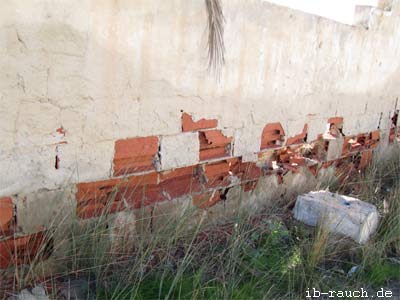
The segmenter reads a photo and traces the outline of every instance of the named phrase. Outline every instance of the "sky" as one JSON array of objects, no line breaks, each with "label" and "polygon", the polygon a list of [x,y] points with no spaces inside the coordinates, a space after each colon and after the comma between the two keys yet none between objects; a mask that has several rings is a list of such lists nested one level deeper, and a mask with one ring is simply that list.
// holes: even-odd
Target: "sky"
[{"label": "sky", "polygon": [[353,24],[355,7],[357,5],[364,5],[377,6],[378,0],[266,0],[269,2],[289,7],[309,13],[321,16],[338,21],[339,22],[347,24]]}]

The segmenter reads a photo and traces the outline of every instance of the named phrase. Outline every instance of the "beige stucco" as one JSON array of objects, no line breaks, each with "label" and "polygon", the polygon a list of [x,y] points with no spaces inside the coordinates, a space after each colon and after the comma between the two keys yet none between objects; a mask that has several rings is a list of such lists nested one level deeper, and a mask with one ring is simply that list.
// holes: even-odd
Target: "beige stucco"
[{"label": "beige stucco", "polygon": [[[266,123],[281,122],[288,137],[300,133],[305,122],[309,124],[309,140],[325,130],[327,119],[333,116],[344,116],[344,133],[353,134],[374,130],[387,128],[399,94],[400,62],[400,4],[394,0],[391,16],[383,16],[373,28],[353,27],[258,0],[224,0],[226,60],[219,82],[207,69],[206,26],[207,16],[203,0],[8,0],[0,3],[0,196],[31,192],[43,189],[52,190],[66,183],[102,179],[111,175],[115,139],[147,135],[174,136],[181,132],[180,115],[183,110],[196,118],[218,118],[220,129],[228,130],[237,138],[234,154],[250,157],[258,150],[262,128]],[[196,155],[182,151],[182,162],[192,161]],[[62,126],[66,130],[65,137],[55,131]],[[55,169],[55,155],[60,158],[59,169]]]}]

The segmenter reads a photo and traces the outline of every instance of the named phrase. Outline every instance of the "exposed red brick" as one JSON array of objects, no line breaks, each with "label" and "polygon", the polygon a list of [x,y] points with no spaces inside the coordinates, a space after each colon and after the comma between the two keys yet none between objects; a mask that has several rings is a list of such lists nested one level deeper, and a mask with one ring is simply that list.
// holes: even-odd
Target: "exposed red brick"
[{"label": "exposed red brick", "polygon": [[56,128],[56,132],[65,137],[66,133],[65,129],[64,129],[62,125],[61,128],[60,126],[57,130]]},{"label": "exposed red brick", "polygon": [[289,148],[285,148],[277,150],[275,156],[276,154],[277,162],[280,163],[284,163],[289,164],[290,162],[290,158],[293,157],[294,157],[295,153]]},{"label": "exposed red brick", "polygon": [[250,181],[245,183],[243,188],[244,192],[248,192],[254,190],[256,187],[258,183],[258,181],[256,180],[254,181]]},{"label": "exposed red brick", "polygon": [[226,144],[231,142],[232,138],[233,137],[227,137],[222,134],[221,130],[208,130],[210,131],[205,131],[203,132],[204,134],[208,144],[210,145],[219,146],[226,145]]},{"label": "exposed red brick", "polygon": [[[151,202],[150,196],[155,197],[151,192],[158,183],[158,173],[154,172],[148,174],[119,179],[113,179],[95,182],[77,184],[78,190],[76,194],[77,204],[77,212],[80,217],[89,217],[98,216],[106,210],[112,212],[125,208],[125,205],[119,205],[118,202],[123,201],[131,205],[131,207],[137,208],[144,204]],[[109,202],[113,202],[111,207],[109,206]]]},{"label": "exposed red brick", "polygon": [[172,170],[160,172],[160,182],[163,182],[167,180],[173,179],[179,177],[188,176],[192,177],[191,176],[195,175],[196,170],[197,166],[189,166],[187,167],[179,168]]},{"label": "exposed red brick", "polygon": [[0,242],[0,268],[3,269],[7,268],[13,265],[29,264],[35,259],[45,258],[47,254],[45,246],[45,237],[43,232],[39,232],[31,235],[20,237],[15,238],[11,237],[7,239]]},{"label": "exposed red brick", "polygon": [[114,176],[118,176],[138,172],[152,170],[154,169],[154,159],[158,152],[158,137],[154,136],[149,137],[141,137],[119,140],[115,142],[114,168]]},{"label": "exposed red brick", "polygon": [[318,165],[316,164],[314,165],[308,167],[308,168],[312,174],[316,177],[318,173]]},{"label": "exposed red brick", "polygon": [[218,191],[208,192],[199,195],[193,196],[192,201],[193,205],[199,208],[204,209],[208,208],[214,205],[221,200],[220,193],[220,191],[216,190]]},{"label": "exposed red brick", "polygon": [[277,178],[278,184],[283,184],[283,175],[281,174],[276,174]]},{"label": "exposed red brick", "polygon": [[393,143],[396,137],[396,128],[390,128],[389,137],[389,143]]},{"label": "exposed red brick", "polygon": [[200,150],[200,156],[199,154],[200,161],[203,161],[216,158],[221,158],[226,157],[230,154],[229,153],[225,147],[218,147],[220,148],[204,149]]},{"label": "exposed red brick", "polygon": [[306,159],[304,157],[298,156],[293,156],[289,158],[290,164],[295,164],[299,166],[305,166],[306,164]]},{"label": "exposed red brick", "polygon": [[260,150],[279,147],[282,143],[284,140],[284,131],[280,123],[272,123],[266,125],[263,130],[261,140],[261,145]]},{"label": "exposed red brick", "polygon": [[290,171],[294,173],[299,173],[300,171],[300,170],[299,166],[295,165],[288,164],[284,164],[284,169]]},{"label": "exposed red brick", "polygon": [[228,179],[231,174],[232,162],[226,161],[228,160],[224,160],[215,163],[207,164],[204,168],[204,174],[207,180],[206,187],[209,188],[224,186],[226,186],[230,183]]},{"label": "exposed red brick", "polygon": [[359,152],[368,149],[374,149],[379,145],[380,135],[379,130],[368,133],[359,134],[356,136],[349,136],[345,137],[343,147],[342,155],[347,155],[351,153]]},{"label": "exposed red brick", "polygon": [[201,119],[198,121],[193,121],[192,116],[186,113],[182,113],[182,130],[183,132],[200,130],[201,129],[209,129],[217,127],[218,123],[219,122],[215,119],[208,119],[210,120],[205,119]]},{"label": "exposed red brick", "polygon": [[226,160],[208,164],[205,167],[205,174],[209,179],[218,176],[222,175],[225,176],[229,175],[229,174],[231,167],[228,161]]},{"label": "exposed red brick", "polygon": [[237,176],[243,180],[243,181],[254,180],[258,180],[259,177],[262,176],[262,172],[261,168],[258,167],[255,162],[239,162],[232,170],[233,174]]},{"label": "exposed red brick", "polygon": [[373,140],[379,140],[380,138],[380,130],[376,130],[371,132],[371,137],[369,137]]},{"label": "exposed red brick", "polygon": [[286,144],[287,145],[301,144],[305,142],[306,142],[307,135],[308,131],[308,126],[309,125],[305,124],[301,133],[292,137],[287,139]]},{"label": "exposed red brick", "polygon": [[343,123],[343,117],[331,117],[333,118],[329,118],[328,121],[329,124],[342,125]]},{"label": "exposed red brick", "polygon": [[327,168],[332,166],[335,162],[336,161],[326,161],[328,162],[323,162],[321,166],[321,167],[326,169]]},{"label": "exposed red brick", "polygon": [[358,168],[361,170],[365,170],[372,161],[373,154],[372,150],[368,150],[361,153],[361,157],[360,162]]},{"label": "exposed red brick", "polygon": [[378,147],[380,140],[380,131],[378,130],[374,130],[376,131],[372,131],[367,137],[365,145],[369,148],[372,149],[374,149]]},{"label": "exposed red brick", "polygon": [[0,198],[0,236],[3,234],[7,234],[10,228],[10,225],[13,219],[13,206],[12,199],[8,197],[4,197],[6,198]]},{"label": "exposed red brick", "polygon": [[163,172],[160,176],[160,185],[161,193],[165,194],[171,198],[175,198],[180,197],[187,194],[199,192],[201,191],[201,185],[200,180],[197,174],[196,175],[197,166],[191,166],[189,167],[181,168],[166,172]]},{"label": "exposed red brick", "polygon": [[209,159],[218,158],[229,156],[230,152],[230,145],[233,137],[227,137],[222,134],[221,130],[210,130],[208,131],[203,131],[199,132],[199,136],[200,148],[199,157],[201,161]]}]

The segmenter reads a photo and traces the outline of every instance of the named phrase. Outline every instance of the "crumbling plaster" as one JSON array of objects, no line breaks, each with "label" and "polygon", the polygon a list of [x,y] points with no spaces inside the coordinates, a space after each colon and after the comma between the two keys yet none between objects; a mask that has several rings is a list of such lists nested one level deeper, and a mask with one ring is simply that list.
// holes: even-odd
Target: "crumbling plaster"
[{"label": "crumbling plaster", "polygon": [[[0,4],[0,173],[0,196],[55,188],[66,183],[107,178],[111,173],[115,139],[149,135],[172,136],[179,133],[181,111],[188,112],[196,118],[215,118],[219,120],[219,128],[233,131],[236,139],[234,154],[249,156],[259,150],[260,134],[265,123],[281,122],[287,136],[299,134],[305,122],[309,124],[309,141],[324,131],[327,119],[333,116],[344,116],[344,134],[354,134],[388,127],[388,118],[393,112],[399,92],[399,40],[400,34],[399,1],[394,1],[392,16],[381,19],[374,28],[353,27],[257,0],[224,0],[226,61],[219,81],[207,71],[206,32],[206,13],[203,0],[174,0],[168,1],[146,0],[31,0],[9,0]],[[59,152],[59,168],[55,169],[56,146]],[[65,129],[65,137],[56,131],[61,127]]]}]

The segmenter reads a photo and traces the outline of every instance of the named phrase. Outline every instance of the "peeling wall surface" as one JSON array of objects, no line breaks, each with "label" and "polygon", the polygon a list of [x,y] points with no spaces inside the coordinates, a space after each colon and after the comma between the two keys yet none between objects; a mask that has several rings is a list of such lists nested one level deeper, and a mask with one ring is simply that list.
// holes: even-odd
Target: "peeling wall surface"
[{"label": "peeling wall surface", "polygon": [[[46,198],[37,194],[53,194],[65,186],[73,187],[69,195],[77,201],[78,216],[95,215],[101,205],[93,203],[87,208],[79,206],[113,186],[138,181],[139,175],[157,194],[169,199],[180,197],[187,192],[168,184],[173,176],[178,177],[187,186],[196,177],[208,190],[202,194],[202,186],[191,185],[195,193],[208,195],[211,204],[223,191],[211,191],[213,175],[223,184],[226,174],[243,174],[243,165],[266,158],[262,151],[316,141],[334,125],[343,132],[339,140],[332,133],[329,161],[358,149],[370,149],[378,141],[393,140],[393,133],[389,135],[400,89],[398,81],[400,77],[400,1],[393,1],[391,16],[377,17],[367,31],[364,27],[346,25],[258,0],[224,0],[226,62],[218,79],[207,70],[207,17],[204,0],[57,0],[8,0],[0,3],[0,197],[11,197],[18,214]],[[288,168],[304,164],[304,159],[275,151],[275,162],[288,163]],[[263,168],[258,168],[246,180],[258,179]],[[247,191],[255,188],[246,183]],[[136,174],[123,180],[126,174]]]}]

